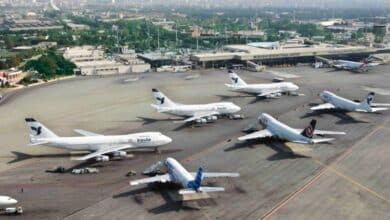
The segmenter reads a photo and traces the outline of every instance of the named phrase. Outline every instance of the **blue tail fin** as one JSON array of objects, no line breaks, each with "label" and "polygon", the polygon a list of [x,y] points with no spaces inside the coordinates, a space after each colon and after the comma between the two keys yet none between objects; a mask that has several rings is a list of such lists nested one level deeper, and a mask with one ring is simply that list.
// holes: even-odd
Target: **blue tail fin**
[{"label": "blue tail fin", "polygon": [[199,167],[199,168],[196,175],[194,180],[189,182],[188,181],[187,187],[190,188],[194,189],[195,190],[199,189],[199,188],[201,184],[201,182],[203,178],[203,171],[202,167]]}]

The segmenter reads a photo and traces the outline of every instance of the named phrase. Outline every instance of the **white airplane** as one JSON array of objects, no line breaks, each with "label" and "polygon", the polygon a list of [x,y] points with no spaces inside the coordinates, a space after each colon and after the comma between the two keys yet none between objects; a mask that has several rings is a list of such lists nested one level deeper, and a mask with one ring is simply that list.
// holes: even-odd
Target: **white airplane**
[{"label": "white airplane", "polygon": [[368,68],[371,67],[376,66],[381,64],[379,63],[377,63],[367,62],[371,59],[369,58],[364,61],[365,62],[360,62],[345,60],[333,60],[327,59],[323,57],[317,56],[316,59],[320,60],[325,63],[328,64],[336,69],[352,71],[357,72],[364,72],[368,71]]},{"label": "white airplane", "polygon": [[266,84],[248,84],[243,80],[235,73],[231,71],[229,71],[229,75],[231,83],[232,84],[224,84],[233,91],[238,92],[245,93],[254,94],[259,97],[272,98],[280,97],[283,93],[290,93],[295,91],[299,89],[299,87],[293,83],[289,82],[268,83]]},{"label": "white airplane", "polygon": [[280,43],[276,41],[277,42],[256,42],[248,43],[247,45],[249,46],[261,48],[270,49],[279,49],[280,47]]},{"label": "white airplane", "polygon": [[207,187],[201,186],[201,181],[205,178],[228,177],[238,177],[241,175],[238,173],[215,173],[203,172],[203,169],[200,167],[196,173],[192,172],[188,172],[179,162],[172,158],[167,158],[164,163],[168,170],[168,173],[163,175],[159,175],[152,177],[137,180],[133,181],[130,181],[130,185],[135,185],[152,183],[156,182],[165,183],[174,183],[180,185],[184,189],[179,190],[179,194],[191,194],[199,192],[217,192],[224,191],[224,187]]},{"label": "white airplane", "polygon": [[316,120],[312,120],[309,126],[304,129],[300,129],[292,128],[281,122],[277,120],[271,116],[263,112],[258,118],[259,122],[265,126],[265,129],[260,131],[255,132],[238,138],[238,140],[243,141],[261,138],[271,137],[275,137],[281,139],[296,143],[307,144],[312,144],[332,141],[335,138],[329,138],[313,139],[313,135],[345,135],[345,132],[329,131],[319,130],[315,130]]},{"label": "white airplane", "polygon": [[172,142],[172,139],[158,132],[146,132],[123,135],[114,135],[106,136],[82,130],[77,129],[74,131],[84,136],[74,137],[60,137],[55,134],[33,118],[26,118],[25,120],[30,130],[30,138],[31,146],[39,145],[43,145],[55,147],[72,150],[91,151],[93,152],[75,160],[83,160],[94,159],[97,161],[109,161],[110,157],[107,155],[118,158],[124,158],[127,154],[125,149],[146,148],[153,148],[157,150],[158,147]]},{"label": "white airplane", "polygon": [[0,210],[5,211],[5,213],[10,214],[21,214],[23,211],[21,207],[11,207],[17,204],[18,202],[17,200],[13,198],[8,196],[0,195]]},{"label": "white airplane", "polygon": [[327,91],[323,91],[322,93],[321,91],[320,98],[326,103],[310,108],[314,111],[319,110],[324,110],[337,109],[347,111],[366,112],[368,113],[381,111],[386,110],[388,110],[388,108],[382,106],[390,106],[390,104],[382,103],[374,103],[372,102],[374,98],[375,94],[376,93],[370,92],[365,100],[361,102],[355,101],[350,100],[339,96],[331,92]]},{"label": "white airplane", "polygon": [[225,115],[234,116],[233,114],[241,110],[240,107],[230,102],[222,102],[205,104],[189,105],[176,103],[170,100],[170,99],[157,89],[152,89],[153,94],[157,104],[150,105],[160,113],[164,113],[184,117],[188,117],[183,122],[191,122],[202,123],[215,122],[219,116]]}]

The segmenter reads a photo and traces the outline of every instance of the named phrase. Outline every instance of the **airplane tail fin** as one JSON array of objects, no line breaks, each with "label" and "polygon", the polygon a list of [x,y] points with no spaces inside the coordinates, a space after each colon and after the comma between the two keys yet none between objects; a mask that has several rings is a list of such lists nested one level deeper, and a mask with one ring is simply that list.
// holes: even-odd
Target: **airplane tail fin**
[{"label": "airplane tail fin", "polygon": [[243,86],[247,85],[245,81],[240,78],[237,74],[230,70],[229,71],[229,76],[231,84],[231,85],[236,86]]},{"label": "airplane tail fin", "polygon": [[194,179],[194,180],[188,182],[187,187],[191,189],[198,190],[201,184],[201,182],[203,178],[203,171],[202,167],[199,167],[199,168]]},{"label": "airplane tail fin", "polygon": [[57,135],[44,126],[44,125],[37,121],[33,118],[26,118],[25,120],[30,131],[30,137],[31,143],[38,143],[40,142],[36,140],[38,139],[43,138],[49,138],[58,137]]},{"label": "airplane tail fin", "polygon": [[175,105],[176,104],[172,101],[160,91],[157,89],[153,88],[152,90],[154,98],[155,98],[156,103],[157,104],[152,107],[170,107]]},{"label": "airplane tail fin", "polygon": [[312,119],[310,123],[301,133],[301,135],[306,136],[304,137],[312,138],[313,136],[316,124],[317,121],[313,119],[313,121]]},{"label": "airplane tail fin", "polygon": [[375,95],[375,93],[374,92],[370,92],[367,96],[365,100],[360,103],[360,107],[364,110],[370,111],[372,110],[371,105],[372,101],[373,102]]}]

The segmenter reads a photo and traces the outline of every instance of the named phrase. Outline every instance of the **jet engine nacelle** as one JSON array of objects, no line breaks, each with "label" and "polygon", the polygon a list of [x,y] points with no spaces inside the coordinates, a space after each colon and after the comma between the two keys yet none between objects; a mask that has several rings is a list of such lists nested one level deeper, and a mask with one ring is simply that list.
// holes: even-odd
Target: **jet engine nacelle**
[{"label": "jet engine nacelle", "polygon": [[209,116],[205,119],[209,122],[213,122],[217,121],[218,117],[216,116]]},{"label": "jet engine nacelle", "polygon": [[280,98],[282,95],[282,93],[272,93],[274,94],[270,94],[266,97],[271,98]]},{"label": "jet engine nacelle", "polygon": [[113,151],[113,156],[116,157],[122,158],[126,157],[127,153],[128,152],[122,151],[115,151],[114,153]]},{"label": "jet engine nacelle", "polygon": [[197,118],[196,123],[203,124],[207,123],[207,119],[203,118],[199,119],[198,120]]},{"label": "jet engine nacelle", "polygon": [[101,162],[105,162],[109,161],[110,157],[109,159],[109,156],[103,155],[96,157],[96,161]]}]

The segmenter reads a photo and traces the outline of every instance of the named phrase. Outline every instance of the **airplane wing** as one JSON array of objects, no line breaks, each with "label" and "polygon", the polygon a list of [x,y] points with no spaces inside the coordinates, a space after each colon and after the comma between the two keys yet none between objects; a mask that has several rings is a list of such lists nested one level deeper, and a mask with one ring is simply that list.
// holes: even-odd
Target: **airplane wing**
[{"label": "airplane wing", "polygon": [[313,107],[309,109],[316,111],[317,110],[335,109],[336,108],[333,104],[329,103],[324,103],[326,104],[321,104]]},{"label": "airplane wing", "polygon": [[[230,173],[214,172],[204,172],[202,173],[204,178],[209,178],[226,177],[238,177],[241,175],[238,173]],[[196,176],[196,173],[195,172],[191,172],[191,175]]]},{"label": "airplane wing", "polygon": [[365,65],[369,66],[367,67],[372,67],[377,66],[382,64],[380,63],[369,63]]},{"label": "airplane wing", "polygon": [[170,175],[168,174],[163,174],[165,175],[160,175],[152,177],[140,179],[138,180],[130,181],[130,185],[134,186],[135,185],[145,184],[157,182],[163,183],[167,182],[171,182],[172,181]]},{"label": "airplane wing", "polygon": [[207,192],[205,193],[212,192],[220,192],[224,191],[224,188],[222,187],[200,187],[199,186],[198,191],[197,191],[193,189],[185,189],[179,190],[179,194],[183,195],[186,194],[194,194],[200,192]]},{"label": "airplane wing", "polygon": [[334,63],[333,60],[328,59],[323,57],[318,56],[314,57],[318,60],[320,60],[320,61],[325,63],[328,64],[333,64]]},{"label": "airplane wing", "polygon": [[92,153],[86,155],[82,157],[75,158],[74,160],[86,160],[94,158],[98,156],[104,155],[105,154],[126,149],[133,147],[133,145],[128,144],[126,145],[122,145],[113,147],[109,146],[110,147],[101,147],[103,148],[99,150]]},{"label": "airplane wing", "polygon": [[[313,133],[313,134],[318,135],[343,135],[347,134],[345,132],[335,131],[319,130],[315,129]],[[294,129],[298,132],[300,133],[305,129]]]},{"label": "airplane wing", "polygon": [[274,135],[268,130],[266,129],[263,130],[259,131],[243,136],[239,137],[238,140],[243,141],[248,140],[260,138],[271,137]]},{"label": "airplane wing", "polygon": [[278,89],[274,89],[276,90],[271,90],[264,92],[261,93],[256,96],[260,97],[263,97],[271,95],[278,93],[281,93],[282,91]]},{"label": "airplane wing", "polygon": [[216,112],[217,111],[210,111],[208,112],[202,112],[196,113],[191,117],[184,120],[184,122],[188,122],[203,118],[204,117],[212,116],[220,113]]},{"label": "airplane wing", "polygon": [[373,107],[390,107],[390,103],[371,103],[370,106]]},{"label": "airplane wing", "polygon": [[103,135],[95,133],[80,129],[77,129],[73,130],[77,133],[78,133],[84,136],[103,136]]}]

